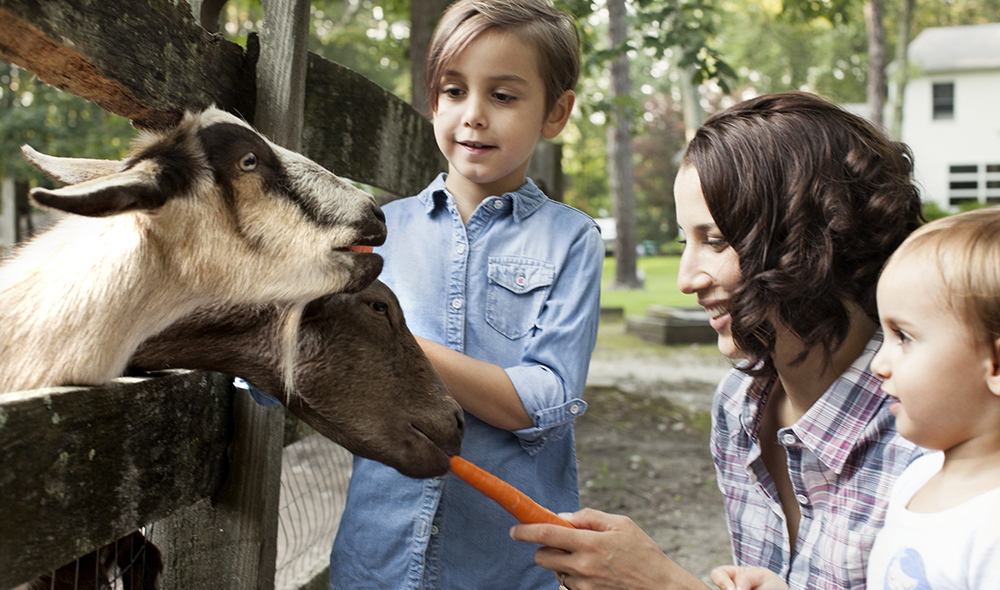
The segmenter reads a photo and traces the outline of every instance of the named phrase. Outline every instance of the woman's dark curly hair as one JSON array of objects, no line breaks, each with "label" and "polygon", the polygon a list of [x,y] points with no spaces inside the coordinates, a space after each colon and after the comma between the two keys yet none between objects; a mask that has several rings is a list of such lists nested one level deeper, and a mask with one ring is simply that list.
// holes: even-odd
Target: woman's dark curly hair
[{"label": "woman's dark curly hair", "polygon": [[799,361],[816,345],[823,346],[828,359],[849,333],[850,317],[845,301],[855,302],[877,322],[875,291],[879,273],[888,256],[922,221],[920,197],[911,177],[913,158],[908,146],[888,139],[870,123],[817,96],[799,91],[762,96],[736,105],[711,117],[699,130],[686,150],[685,163],[697,169],[707,206],[723,236],[737,252],[743,280],[731,295],[732,338],[749,361],[747,372],[761,376],[774,376],[775,325],[771,321],[774,317],[801,339],[806,348]]}]

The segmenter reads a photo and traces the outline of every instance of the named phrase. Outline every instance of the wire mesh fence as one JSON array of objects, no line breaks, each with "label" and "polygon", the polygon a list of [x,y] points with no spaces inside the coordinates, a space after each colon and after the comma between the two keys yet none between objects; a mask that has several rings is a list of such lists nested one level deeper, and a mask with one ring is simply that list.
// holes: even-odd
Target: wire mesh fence
[{"label": "wire mesh fence", "polygon": [[352,468],[352,457],[350,453],[321,435],[311,435],[283,449],[277,548],[277,567],[275,583],[275,590],[297,590],[328,565],[330,551],[346,501],[346,494]]},{"label": "wire mesh fence", "polygon": [[156,580],[162,568],[159,551],[152,544],[147,542],[147,537],[152,531],[154,525],[149,525],[127,536],[17,587],[12,590],[151,590],[156,588]]}]

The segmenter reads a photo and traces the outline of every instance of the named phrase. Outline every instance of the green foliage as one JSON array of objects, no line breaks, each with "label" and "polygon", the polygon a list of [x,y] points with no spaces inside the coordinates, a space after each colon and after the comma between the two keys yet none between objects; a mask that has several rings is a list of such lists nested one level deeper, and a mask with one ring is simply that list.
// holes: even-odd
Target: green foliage
[{"label": "green foliage", "polygon": [[636,137],[633,142],[635,191],[637,208],[641,213],[636,220],[637,237],[639,241],[651,240],[658,243],[670,243],[677,237],[673,185],[679,166],[680,158],[685,148],[685,128],[680,108],[669,96],[657,95],[647,99],[645,104],[646,124],[643,134]]},{"label": "green foliage", "polygon": [[1000,22],[1000,0],[949,0],[945,2],[916,2],[914,18],[918,30],[928,27],[953,26]]},{"label": "green foliage", "polygon": [[688,308],[697,307],[697,296],[681,293],[677,286],[677,280],[680,258],[676,256],[642,256],[637,259],[637,268],[644,277],[644,289],[609,289],[608,286],[615,276],[615,259],[610,257],[605,259],[602,280],[601,307],[623,307],[626,315],[644,315],[649,305],[655,305]]},{"label": "green foliage", "polygon": [[565,176],[564,202],[585,212],[594,217],[605,217],[611,209],[606,147],[606,132],[603,125],[596,124],[586,117],[574,117],[557,140],[563,144],[563,171]]},{"label": "green foliage", "polygon": [[35,76],[19,67],[0,62],[0,176],[32,180],[37,184],[51,186],[50,181],[28,164],[21,155],[20,146],[26,144],[43,153],[62,156],[108,159],[122,159],[135,133],[128,120],[108,113],[93,103],[61,91],[38,80]]},{"label": "green foliage", "polygon": [[735,0],[740,7],[723,15],[724,34],[720,35],[720,49],[737,68],[739,75],[738,85],[751,87],[760,94],[796,89],[806,89],[829,97],[840,102],[862,102],[866,101],[867,59],[867,37],[863,18],[826,17],[820,16],[793,18],[795,2],[785,2],[783,12],[774,10],[773,5],[761,0]]},{"label": "green foliage", "polygon": [[922,205],[922,212],[924,217],[928,222],[948,216],[950,214],[941,208],[935,201],[925,201]]},{"label": "green foliage", "polygon": [[[361,73],[392,93],[405,99],[410,96],[408,41],[409,37],[409,0],[312,0],[311,8],[309,50],[323,57]],[[246,48],[246,37],[252,32],[259,32],[263,22],[263,11],[260,0],[228,0],[220,19],[220,30],[228,39]]]},{"label": "green foliage", "polygon": [[642,37],[641,48],[653,48],[655,57],[673,56],[675,64],[680,68],[692,67],[694,71],[693,82],[699,84],[714,80],[727,94],[730,89],[730,83],[736,79],[736,74],[730,65],[712,45],[719,32],[719,15],[723,10],[712,0],[635,0],[638,22],[637,28]]}]

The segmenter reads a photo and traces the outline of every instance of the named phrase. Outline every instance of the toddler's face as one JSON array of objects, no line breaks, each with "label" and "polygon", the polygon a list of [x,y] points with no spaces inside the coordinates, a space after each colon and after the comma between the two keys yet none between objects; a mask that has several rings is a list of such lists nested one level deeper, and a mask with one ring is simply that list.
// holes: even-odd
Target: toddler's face
[{"label": "toddler's face", "polygon": [[449,162],[448,188],[454,193],[491,196],[518,189],[524,182],[529,159],[540,136],[548,135],[545,86],[538,67],[537,50],[511,33],[500,31],[485,31],[454,58],[442,75],[442,82],[437,108],[433,115],[433,125],[438,146]]},{"label": "toddler's face", "polygon": [[893,258],[885,269],[878,283],[877,298],[881,324],[884,331],[884,343],[872,363],[872,370],[883,379],[883,391],[898,400],[891,405],[898,430],[903,436],[921,446],[933,449],[949,449],[975,436],[976,426],[982,420],[984,403],[992,396],[987,384],[987,378],[993,369],[993,354],[954,310],[948,288],[934,259],[915,253],[901,258]]}]

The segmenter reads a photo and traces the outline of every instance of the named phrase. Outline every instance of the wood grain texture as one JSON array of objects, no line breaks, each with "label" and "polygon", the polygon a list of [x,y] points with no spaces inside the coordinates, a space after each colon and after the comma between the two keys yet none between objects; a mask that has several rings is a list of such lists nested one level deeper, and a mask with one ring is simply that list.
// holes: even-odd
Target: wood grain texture
[{"label": "wood grain texture", "polygon": [[93,550],[216,492],[226,478],[228,446],[231,434],[232,380],[214,373],[179,371],[158,378],[122,379],[100,388],[60,387],[0,395],[0,504],[3,514],[0,520],[0,588],[9,588]]}]

